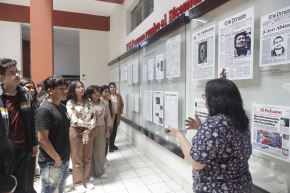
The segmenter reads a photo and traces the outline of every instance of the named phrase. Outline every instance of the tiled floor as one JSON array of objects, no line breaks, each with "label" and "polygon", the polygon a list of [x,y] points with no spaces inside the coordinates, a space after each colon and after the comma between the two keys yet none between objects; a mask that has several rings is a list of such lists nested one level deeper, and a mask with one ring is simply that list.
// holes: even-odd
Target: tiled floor
[{"label": "tiled floor", "polygon": [[[124,136],[120,133],[117,138],[116,144],[119,148],[119,150],[108,154],[107,158],[109,162],[106,166],[106,173],[109,177],[102,179],[98,179],[94,190],[88,191],[88,193],[154,193],[187,193],[168,176],[157,167],[152,161],[147,158],[133,146],[128,143]],[[40,193],[40,183],[37,181],[35,184],[36,190]],[[72,185],[72,176],[70,175],[67,185]],[[75,191],[71,191],[72,193]]]}]

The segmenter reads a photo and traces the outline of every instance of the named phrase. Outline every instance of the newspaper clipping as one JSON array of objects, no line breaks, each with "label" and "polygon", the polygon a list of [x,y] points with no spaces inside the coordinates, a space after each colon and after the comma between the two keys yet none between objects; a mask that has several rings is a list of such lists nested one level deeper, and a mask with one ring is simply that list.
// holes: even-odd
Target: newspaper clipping
[{"label": "newspaper clipping", "polygon": [[169,126],[174,128],[178,128],[178,92],[165,92],[164,95],[164,120],[165,118],[164,127],[166,128],[170,127]]},{"label": "newspaper clipping", "polygon": [[254,9],[253,7],[246,10],[235,15],[225,19],[219,23],[219,57],[218,74],[224,69],[226,70],[228,78],[233,80],[238,79],[253,79],[253,54],[254,20]]},{"label": "newspaper clipping", "polygon": [[290,162],[289,153],[289,131],[290,107],[258,104],[253,104],[252,127],[252,132],[253,148],[254,148],[266,154],[271,156],[285,161]]},{"label": "newspaper clipping", "polygon": [[290,10],[290,6],[289,6],[261,17],[260,52],[260,66],[266,66],[284,64],[290,63]]},{"label": "newspaper clipping", "polygon": [[152,104],[152,90],[144,90],[144,100],[143,109],[144,119],[148,121],[152,121],[152,113],[153,109]]},{"label": "newspaper clipping", "polygon": [[165,61],[165,58],[164,53],[157,55],[156,58],[155,66],[156,78],[154,79],[159,80],[160,80],[164,78]]},{"label": "newspaper clipping", "polygon": [[197,115],[201,121],[201,123],[204,123],[208,116],[208,111],[206,107],[206,103],[205,100],[197,98],[195,99],[194,100],[194,115]]},{"label": "newspaper clipping", "polygon": [[180,77],[180,60],[181,52],[180,54],[181,44],[181,35],[178,35],[166,41],[166,78],[169,78]]},{"label": "newspaper clipping", "polygon": [[193,80],[201,80],[210,79],[214,78],[215,74],[215,25],[214,25],[203,29],[193,34],[192,39],[192,66]]},{"label": "newspaper clipping", "polygon": [[139,60],[140,59],[136,58],[134,59],[133,60],[133,83],[138,83],[139,81]]},{"label": "newspaper clipping", "polygon": [[164,116],[163,114],[164,110],[163,95],[163,91],[153,91],[153,122],[158,125],[163,126],[164,124]]}]

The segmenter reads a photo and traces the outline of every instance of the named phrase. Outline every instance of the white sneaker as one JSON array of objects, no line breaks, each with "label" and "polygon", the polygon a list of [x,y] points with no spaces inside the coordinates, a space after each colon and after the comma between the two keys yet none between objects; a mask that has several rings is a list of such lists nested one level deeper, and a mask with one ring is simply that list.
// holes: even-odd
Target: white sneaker
[{"label": "white sneaker", "polygon": [[108,178],[108,175],[105,173],[103,173],[100,177],[101,179]]},{"label": "white sneaker", "polygon": [[95,182],[95,178],[94,177],[90,177],[89,182],[94,183]]},{"label": "white sneaker", "polygon": [[76,185],[75,188],[76,192],[79,193],[85,193],[87,191],[85,187],[82,185]]},{"label": "white sneaker", "polygon": [[87,184],[86,182],[86,189],[89,190],[93,190],[95,187],[92,183],[88,182]]}]

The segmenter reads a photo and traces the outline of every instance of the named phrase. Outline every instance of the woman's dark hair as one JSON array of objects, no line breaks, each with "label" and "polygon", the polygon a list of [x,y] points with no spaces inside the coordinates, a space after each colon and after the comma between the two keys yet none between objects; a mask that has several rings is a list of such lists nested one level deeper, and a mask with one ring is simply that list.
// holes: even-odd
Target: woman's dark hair
[{"label": "woman's dark hair", "polygon": [[231,81],[227,79],[214,79],[207,82],[205,90],[207,105],[208,105],[209,115],[212,116],[216,115],[220,113],[223,114],[231,120],[235,128],[240,131],[245,131],[249,129],[249,120],[243,108],[243,102],[239,91],[236,85]]},{"label": "woman's dark hair", "polygon": [[96,85],[91,85],[86,89],[85,93],[86,97],[90,98],[91,99],[92,99],[92,95],[94,92],[95,91],[99,93],[101,93],[101,88]]},{"label": "woman's dark hair", "polygon": [[34,83],[30,78],[24,77],[22,79],[21,77],[20,84],[19,85],[23,87],[27,85],[28,84],[32,84],[35,92],[34,97],[37,97],[38,93],[36,87]]},{"label": "woman's dark hair", "polygon": [[[78,80],[75,80],[70,83],[67,96],[67,100],[74,100],[72,101],[77,102],[77,97],[75,92],[76,86],[77,88],[77,83],[79,83],[85,88],[82,82]],[[82,98],[85,99],[86,99],[86,95],[84,94]]]},{"label": "woman's dark hair", "polygon": [[116,87],[116,84],[114,82],[110,82],[108,86],[110,87],[112,85]]},{"label": "woman's dark hair", "polygon": [[109,89],[109,86],[107,85],[103,85],[101,88],[101,94],[105,91],[103,90]]}]

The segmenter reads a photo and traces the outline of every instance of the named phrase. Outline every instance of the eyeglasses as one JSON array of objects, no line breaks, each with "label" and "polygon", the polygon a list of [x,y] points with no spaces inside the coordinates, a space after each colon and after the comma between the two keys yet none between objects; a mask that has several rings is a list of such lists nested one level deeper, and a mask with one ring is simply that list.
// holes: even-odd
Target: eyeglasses
[{"label": "eyeglasses", "polygon": [[17,73],[20,77],[21,75],[21,71],[17,70],[10,70],[12,71],[8,71],[6,74],[6,76],[15,76]]},{"label": "eyeglasses", "polygon": [[204,94],[202,94],[202,99],[205,100],[206,100],[206,95]]}]

